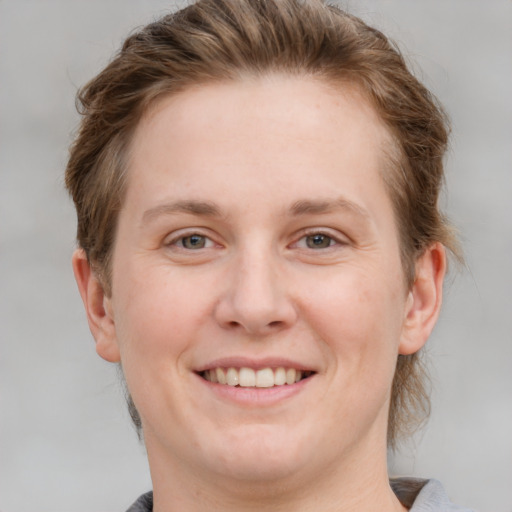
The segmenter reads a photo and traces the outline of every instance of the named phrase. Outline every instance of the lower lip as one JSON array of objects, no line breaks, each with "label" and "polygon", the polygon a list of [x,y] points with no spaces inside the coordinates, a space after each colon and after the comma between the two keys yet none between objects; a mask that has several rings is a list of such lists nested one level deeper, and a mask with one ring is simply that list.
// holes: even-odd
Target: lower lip
[{"label": "lower lip", "polygon": [[197,375],[197,378],[217,396],[222,399],[234,402],[241,405],[256,407],[258,406],[267,407],[276,404],[292,397],[303,391],[306,386],[310,383],[314,376],[311,376],[293,384],[289,385],[274,386],[269,388],[231,386],[223,384],[213,383]]}]

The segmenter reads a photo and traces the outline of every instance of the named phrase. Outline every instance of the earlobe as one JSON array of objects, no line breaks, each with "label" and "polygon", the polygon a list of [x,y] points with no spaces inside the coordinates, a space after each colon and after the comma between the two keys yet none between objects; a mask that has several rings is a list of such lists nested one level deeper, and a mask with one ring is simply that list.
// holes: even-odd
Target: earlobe
[{"label": "earlobe", "polygon": [[110,298],[106,296],[102,285],[92,269],[83,250],[78,248],[74,253],[72,259],[72,264],[75,277],[86,312],[90,329],[96,343],[96,351],[102,358],[110,362],[120,362],[120,354],[116,336],[115,324],[111,309],[111,302]]},{"label": "earlobe", "polygon": [[416,262],[415,271],[415,280],[408,295],[403,328],[398,352],[403,355],[407,355],[417,352],[424,345],[431,333],[439,316],[442,300],[444,278],[446,271],[446,253],[444,247],[441,243],[435,243],[428,248]]}]

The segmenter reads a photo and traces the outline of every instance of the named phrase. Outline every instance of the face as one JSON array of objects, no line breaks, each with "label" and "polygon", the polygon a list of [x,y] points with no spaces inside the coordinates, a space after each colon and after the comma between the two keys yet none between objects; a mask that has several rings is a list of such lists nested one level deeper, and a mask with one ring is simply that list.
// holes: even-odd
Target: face
[{"label": "face", "polygon": [[385,449],[389,396],[397,355],[403,348],[406,319],[411,303],[401,266],[398,234],[389,195],[382,180],[383,150],[389,139],[376,114],[354,90],[335,92],[317,81],[275,76],[257,80],[203,86],[160,101],[139,124],[133,141],[126,198],[120,215],[113,257],[112,296],[103,300],[111,328],[98,344],[98,352],[109,360],[121,360],[130,392],[141,416],[149,458],[156,464],[179,464],[182,471],[226,475],[249,480],[282,478],[292,474],[311,478],[326,468]]}]

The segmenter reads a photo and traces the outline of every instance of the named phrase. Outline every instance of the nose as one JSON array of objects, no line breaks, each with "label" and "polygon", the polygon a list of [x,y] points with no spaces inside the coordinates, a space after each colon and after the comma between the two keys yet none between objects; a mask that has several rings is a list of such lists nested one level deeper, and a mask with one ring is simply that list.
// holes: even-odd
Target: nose
[{"label": "nose", "polygon": [[290,327],[296,321],[297,315],[286,278],[277,261],[278,256],[271,254],[262,254],[261,250],[248,250],[237,257],[237,261],[230,264],[226,286],[220,299],[216,306],[215,314],[217,322],[224,328],[241,330],[253,336],[263,336],[277,332]]}]

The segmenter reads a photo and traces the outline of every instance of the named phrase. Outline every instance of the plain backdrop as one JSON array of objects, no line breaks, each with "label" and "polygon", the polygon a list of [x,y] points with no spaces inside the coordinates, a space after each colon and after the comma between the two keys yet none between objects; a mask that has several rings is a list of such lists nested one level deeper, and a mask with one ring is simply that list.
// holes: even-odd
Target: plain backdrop
[{"label": "plain backdrop", "polygon": [[[5,512],[73,512],[124,511],[137,496],[151,487],[145,454],[129,422],[115,368],[97,357],[70,267],[75,235],[75,213],[62,185],[68,147],[78,120],[74,107],[75,90],[101,69],[130,30],[173,8],[176,2],[156,0],[0,0],[0,511]],[[508,0],[353,0],[342,3],[396,40],[420,77],[444,103],[453,121],[452,147],[447,162],[448,192],[442,200],[446,211],[460,229],[469,268],[448,280],[444,313],[428,345],[434,386],[432,417],[427,427],[390,460],[391,473],[435,477],[442,481],[453,500],[485,512],[512,512],[512,309],[512,2]]]}]

